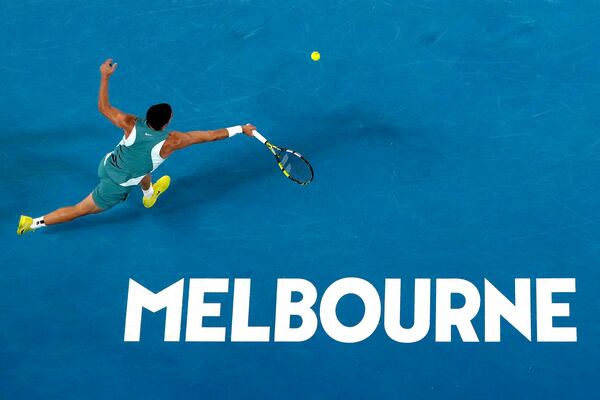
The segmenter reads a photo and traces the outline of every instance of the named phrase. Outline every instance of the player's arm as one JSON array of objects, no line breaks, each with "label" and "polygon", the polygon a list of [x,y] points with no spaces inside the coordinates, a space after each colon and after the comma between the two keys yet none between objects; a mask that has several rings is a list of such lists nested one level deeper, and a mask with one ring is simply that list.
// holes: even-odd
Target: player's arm
[{"label": "player's arm", "polygon": [[252,136],[252,131],[257,128],[251,124],[246,124],[246,125],[207,131],[191,131],[187,132],[171,131],[161,149],[160,154],[161,158],[166,158],[171,155],[174,151],[181,150],[192,145],[220,140],[233,136],[238,133],[243,133],[249,136]]},{"label": "player's arm", "polygon": [[126,138],[130,134],[135,124],[136,117],[130,114],[126,114],[110,104],[108,90],[109,79],[116,69],[117,64],[112,62],[112,59],[108,59],[100,66],[101,80],[98,101],[98,110],[115,125],[120,128],[124,129]]}]

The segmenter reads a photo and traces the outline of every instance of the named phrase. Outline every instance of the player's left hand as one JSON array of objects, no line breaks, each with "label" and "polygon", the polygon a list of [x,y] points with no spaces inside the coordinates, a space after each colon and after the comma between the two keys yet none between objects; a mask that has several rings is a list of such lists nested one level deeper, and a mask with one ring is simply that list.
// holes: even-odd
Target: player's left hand
[{"label": "player's left hand", "polygon": [[104,62],[100,67],[100,71],[103,76],[107,76],[107,77],[113,74],[116,69],[117,65],[117,63],[113,63],[113,59],[108,59],[104,61]]}]

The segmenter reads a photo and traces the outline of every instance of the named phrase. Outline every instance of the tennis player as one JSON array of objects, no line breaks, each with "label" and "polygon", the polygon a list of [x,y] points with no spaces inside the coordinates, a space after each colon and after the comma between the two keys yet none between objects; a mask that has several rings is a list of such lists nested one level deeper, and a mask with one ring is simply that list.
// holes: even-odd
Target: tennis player
[{"label": "tennis player", "polygon": [[143,194],[142,204],[147,208],[153,207],[159,197],[167,190],[170,184],[170,176],[163,176],[153,184],[151,174],[157,168],[174,152],[195,144],[220,140],[242,133],[251,136],[255,127],[250,124],[234,126],[229,128],[209,131],[196,131],[182,132],[165,130],[172,117],[172,110],[169,104],[156,104],[149,108],[144,119],[122,112],[109,103],[108,86],[110,76],[115,72],[117,64],[108,59],[100,66],[101,80],[98,102],[99,111],[115,125],[124,130],[124,136],[118,145],[101,160],[98,170],[99,184],[85,199],[73,206],[64,207],[38,218],[21,215],[16,234],[21,235],[46,226],[67,222],[86,215],[102,212],[126,200],[133,187],[139,185]]}]

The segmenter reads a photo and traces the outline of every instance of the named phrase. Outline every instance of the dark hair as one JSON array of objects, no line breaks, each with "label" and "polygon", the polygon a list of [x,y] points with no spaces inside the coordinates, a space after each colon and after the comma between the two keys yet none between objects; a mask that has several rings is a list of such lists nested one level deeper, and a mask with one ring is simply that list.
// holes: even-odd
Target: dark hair
[{"label": "dark hair", "polygon": [[152,105],[147,111],[146,116],[147,123],[153,130],[161,130],[169,121],[171,117],[172,113],[172,109],[170,105],[165,103]]}]

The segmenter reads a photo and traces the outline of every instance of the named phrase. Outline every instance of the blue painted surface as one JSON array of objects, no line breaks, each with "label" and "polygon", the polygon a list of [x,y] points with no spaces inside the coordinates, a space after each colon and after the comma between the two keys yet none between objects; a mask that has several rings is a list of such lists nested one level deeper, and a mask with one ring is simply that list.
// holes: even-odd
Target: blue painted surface
[{"label": "blue painted surface", "polygon": [[[0,80],[1,255],[0,396],[4,398],[432,398],[589,398],[598,374],[598,263],[600,259],[599,141],[597,129],[600,121],[599,3],[595,1],[322,1],[148,1],[26,2],[6,0],[2,4]],[[302,277],[314,282],[320,293],[334,280],[348,276],[366,277],[383,293],[384,277],[460,277],[483,285],[484,276],[509,294],[515,277],[577,277],[577,293],[570,296],[572,317],[564,323],[578,326],[579,342],[574,344],[531,344],[506,324],[500,344],[434,343],[432,332],[420,343],[403,346],[388,339],[381,328],[367,341],[353,345],[336,344],[320,328],[312,340],[298,344],[191,344],[162,342],[162,315],[145,314],[140,344],[122,342],[128,277],[156,291],[183,277],[252,277],[252,324],[273,324],[275,280],[280,277]],[[173,176],[173,186],[152,211],[142,208],[139,193],[109,212],[21,238],[14,234],[19,213],[39,216],[55,208],[79,201],[95,187],[97,162],[119,139],[120,133],[97,112],[98,65],[109,56],[120,64],[111,82],[111,102],[127,112],[142,114],[150,104],[166,101],[174,105],[173,129],[212,129],[251,121],[275,142],[303,151],[315,166],[316,180],[309,188],[300,188],[281,177],[267,151],[246,137],[198,147],[172,157],[159,171]],[[346,321],[358,320],[361,304],[349,299],[339,307]],[[231,297],[214,295],[223,302],[223,317],[213,323],[229,326]],[[309,60],[313,49],[323,54],[320,63]],[[474,323],[482,336],[482,316]]]}]

